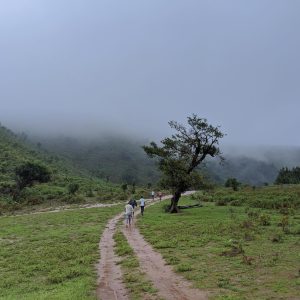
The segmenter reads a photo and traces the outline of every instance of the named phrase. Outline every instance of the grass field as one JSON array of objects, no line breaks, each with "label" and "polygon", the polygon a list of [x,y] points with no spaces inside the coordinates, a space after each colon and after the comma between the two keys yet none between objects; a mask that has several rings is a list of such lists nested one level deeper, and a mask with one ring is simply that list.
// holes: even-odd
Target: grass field
[{"label": "grass field", "polygon": [[[169,264],[173,265],[174,269],[193,282],[196,287],[210,291],[210,299],[300,299],[300,219],[299,210],[292,210],[289,215],[284,215],[274,210],[267,210],[245,207],[218,206],[213,203],[206,202],[204,207],[182,210],[181,214],[166,214],[163,209],[165,203],[161,203],[147,209],[144,217],[139,219],[138,224],[144,236],[163,256]],[[195,203],[197,201],[191,198],[187,198],[179,204]]]},{"label": "grass field", "polygon": [[110,218],[122,209],[121,207],[113,207],[109,208],[98,208],[56,213],[50,213],[12,217],[0,217],[0,299],[73,299],[95,299],[95,289],[96,279],[95,264],[99,258],[98,243],[105,225]]}]

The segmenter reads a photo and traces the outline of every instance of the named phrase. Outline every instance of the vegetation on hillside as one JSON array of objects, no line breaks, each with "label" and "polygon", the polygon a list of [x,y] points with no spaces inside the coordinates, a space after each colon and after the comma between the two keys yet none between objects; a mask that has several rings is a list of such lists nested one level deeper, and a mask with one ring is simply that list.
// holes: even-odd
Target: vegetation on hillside
[{"label": "vegetation on hillside", "polygon": [[71,161],[76,167],[89,173],[91,176],[96,177],[108,182],[133,184],[140,185],[155,184],[159,178],[159,173],[156,169],[154,163],[146,156],[141,147],[146,142],[122,136],[104,136],[92,140],[63,137],[51,138],[36,138],[35,141],[40,141],[42,148],[66,158]]},{"label": "vegetation on hillside", "polygon": [[[149,183],[154,183],[158,181],[160,174],[157,170],[154,162],[146,156],[141,146],[149,142],[138,138],[112,135],[111,137],[104,136],[97,138],[91,139],[60,137],[54,138],[47,137],[34,139],[35,143],[41,142],[41,148],[66,158],[71,161],[73,165],[98,178],[108,181],[119,183],[125,182],[130,184],[134,182],[138,185],[145,185]],[[247,153],[234,155],[229,153],[224,155],[225,161],[221,164],[214,160],[207,159],[206,164],[201,166],[201,171],[213,181],[223,185],[228,177],[235,177],[240,183],[260,186],[266,183],[272,184],[275,180],[280,168],[287,164],[292,165],[299,160],[299,156],[300,151],[296,149],[271,149],[274,151],[269,154],[268,149],[263,148],[261,151],[265,154],[268,159],[258,159],[247,157]],[[292,159],[288,159],[290,153]]]},{"label": "vegetation on hillside", "polygon": [[300,167],[296,167],[291,169],[287,168],[281,168],[279,172],[275,182],[277,184],[300,184]]},{"label": "vegetation on hillside", "polygon": [[6,128],[2,126],[0,128],[0,213],[9,210],[13,211],[29,205],[42,206],[58,205],[62,203],[72,204],[73,203],[96,202],[103,201],[126,200],[135,189],[135,193],[148,193],[148,190],[130,186],[125,191],[118,185],[96,178],[77,168],[69,161],[40,149],[40,146],[34,146],[26,141],[23,136],[18,136]]}]

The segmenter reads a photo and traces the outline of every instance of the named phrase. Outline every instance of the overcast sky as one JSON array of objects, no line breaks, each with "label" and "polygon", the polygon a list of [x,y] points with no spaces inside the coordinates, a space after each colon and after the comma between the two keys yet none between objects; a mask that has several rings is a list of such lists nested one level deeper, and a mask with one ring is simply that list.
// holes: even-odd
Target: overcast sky
[{"label": "overcast sky", "polygon": [[131,0],[127,1],[101,0],[0,0],[0,121],[5,125],[17,130],[44,131],[54,133],[71,132],[79,133],[91,131],[96,133],[110,128],[114,128],[150,137],[163,137],[168,131],[167,120],[175,120],[184,122],[187,116],[193,113],[205,118],[214,125],[219,125],[227,133],[226,142],[232,144],[300,145],[300,0],[221,0],[217,1],[187,0]]}]

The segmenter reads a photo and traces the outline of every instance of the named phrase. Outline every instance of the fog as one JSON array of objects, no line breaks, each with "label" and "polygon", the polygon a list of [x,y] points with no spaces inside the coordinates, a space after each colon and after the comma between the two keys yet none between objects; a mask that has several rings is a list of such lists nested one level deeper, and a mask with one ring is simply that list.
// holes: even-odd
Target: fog
[{"label": "fog", "polygon": [[39,134],[83,136],[96,136],[109,132],[132,135],[152,139],[158,139],[169,133],[167,122],[173,120],[184,122],[187,116],[195,113],[221,128],[227,135],[223,143],[230,145],[258,145],[300,146],[298,131],[300,127],[300,86],[299,81],[300,59],[300,20],[299,16],[300,2],[295,0],[253,0],[249,1],[223,0],[150,1],[134,0],[130,1],[24,0],[0,0],[0,122],[13,130]]}]

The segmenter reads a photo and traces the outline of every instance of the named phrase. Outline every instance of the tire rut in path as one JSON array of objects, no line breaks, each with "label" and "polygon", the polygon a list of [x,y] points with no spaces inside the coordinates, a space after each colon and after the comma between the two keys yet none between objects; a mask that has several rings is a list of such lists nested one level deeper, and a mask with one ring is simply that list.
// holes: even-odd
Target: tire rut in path
[{"label": "tire rut in path", "polygon": [[97,266],[98,280],[96,293],[97,299],[106,300],[129,300],[128,294],[126,289],[122,281],[122,274],[120,266],[117,264],[118,258],[114,253],[114,247],[115,243],[113,238],[116,228],[118,221],[123,217],[123,213],[118,215],[109,221],[103,233],[99,244],[100,252],[100,260]]}]

